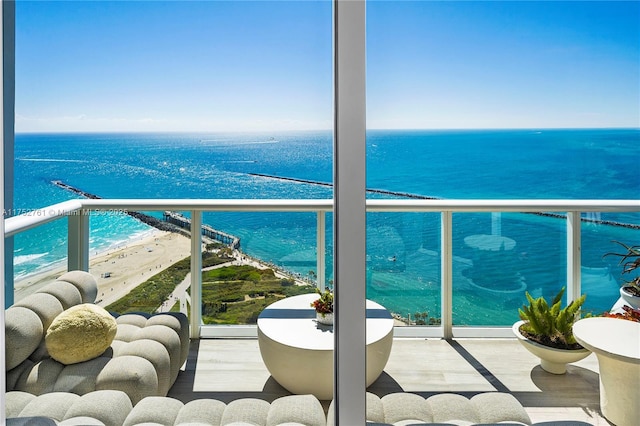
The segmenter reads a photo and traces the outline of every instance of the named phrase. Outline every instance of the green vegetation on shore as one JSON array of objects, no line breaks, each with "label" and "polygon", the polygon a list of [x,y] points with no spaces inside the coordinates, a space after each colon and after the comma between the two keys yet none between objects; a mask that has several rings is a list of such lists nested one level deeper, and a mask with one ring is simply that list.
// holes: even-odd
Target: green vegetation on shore
[{"label": "green vegetation on shore", "polygon": [[204,272],[202,280],[202,292],[203,322],[207,324],[255,324],[260,313],[265,307],[282,298],[312,292],[314,287],[308,285],[302,286],[296,285],[294,280],[290,279],[277,278],[272,269],[259,269],[246,265],[239,266],[227,266]]},{"label": "green vegetation on shore", "polygon": [[[130,292],[117,301],[105,307],[109,311],[116,312],[122,314],[129,312],[138,312],[153,313],[167,300],[175,289],[185,278],[190,271],[190,256],[177,262],[168,268],[156,274],[135,288]],[[204,252],[202,261],[203,267],[213,266],[223,263],[228,262],[229,258],[222,258],[210,252]]]},{"label": "green vegetation on shore", "polygon": [[[247,265],[230,265],[202,272],[202,303],[203,321],[207,324],[255,324],[260,313],[266,306],[284,297],[313,292],[315,287],[308,285],[302,286],[296,285],[294,279],[278,278],[272,269],[260,269]],[[117,301],[106,307],[108,311],[120,313],[137,312],[153,313],[167,300],[190,271],[190,256],[153,276]],[[216,254],[208,252],[203,253],[203,268],[222,264],[231,261],[226,251],[222,250]],[[179,311],[179,304],[175,304],[171,311]]]}]

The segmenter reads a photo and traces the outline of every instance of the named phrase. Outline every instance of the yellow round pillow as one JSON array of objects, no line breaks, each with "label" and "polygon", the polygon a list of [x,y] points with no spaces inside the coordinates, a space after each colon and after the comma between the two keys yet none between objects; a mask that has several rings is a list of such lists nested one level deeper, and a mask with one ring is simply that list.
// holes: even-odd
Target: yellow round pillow
[{"label": "yellow round pillow", "polygon": [[60,313],[53,321],[46,332],[45,343],[50,356],[57,361],[63,364],[74,364],[95,358],[102,354],[111,344],[116,334],[117,328],[116,320],[104,309],[96,305],[87,303],[74,306]]}]

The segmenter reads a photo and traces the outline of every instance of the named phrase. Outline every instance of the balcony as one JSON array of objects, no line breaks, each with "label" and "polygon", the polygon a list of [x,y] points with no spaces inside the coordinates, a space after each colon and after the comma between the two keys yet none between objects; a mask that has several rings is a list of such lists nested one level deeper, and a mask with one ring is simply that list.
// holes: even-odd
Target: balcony
[{"label": "balcony", "polygon": [[[553,420],[580,420],[595,424],[607,424],[599,412],[598,363],[594,354],[570,367],[566,376],[551,376],[541,370],[536,359],[522,348],[512,336],[509,326],[458,326],[454,321],[454,214],[478,213],[493,214],[492,235],[499,235],[499,213],[551,213],[563,217],[566,223],[566,279],[569,301],[582,293],[581,266],[581,212],[640,213],[640,203],[636,200],[387,200],[367,200],[367,210],[371,213],[427,213],[439,215],[441,253],[437,257],[441,274],[439,296],[441,303],[440,324],[428,326],[395,327],[391,357],[383,374],[368,390],[380,396],[397,391],[413,392],[425,396],[443,392],[455,392],[468,396],[487,391],[510,392],[521,402],[534,422]],[[317,282],[323,285],[328,277],[326,268],[327,218],[333,207],[332,200],[137,200],[77,199],[44,208],[41,215],[22,215],[5,220],[5,238],[53,221],[68,219],[68,269],[89,270],[90,212],[115,210],[144,211],[188,211],[191,218],[191,253],[200,252],[202,245],[201,228],[203,212],[302,212],[316,216],[316,260]],[[238,398],[255,397],[270,400],[288,393],[271,378],[261,359],[254,325],[221,326],[205,325],[199,311],[193,309],[189,312],[192,342],[188,361],[168,395],[186,402],[195,398],[212,397],[227,402]],[[201,260],[199,256],[191,256],[190,306],[199,306],[201,299]]]},{"label": "balcony", "polygon": [[[598,362],[594,354],[577,363],[570,365],[565,376],[557,376],[546,373],[539,367],[539,360],[532,356],[514,339],[471,338],[445,339],[395,338],[390,358],[381,377],[366,390],[381,397],[394,392],[411,392],[426,397],[439,393],[451,392],[470,397],[479,393],[496,391],[512,393],[524,407],[533,422],[576,420],[595,425],[610,425],[600,414],[598,383]],[[214,398],[227,402],[240,398],[252,397],[270,401],[289,393],[271,378],[262,361],[257,341],[253,339],[202,339],[192,341],[190,354],[183,371],[168,395],[184,402],[199,398]]]}]

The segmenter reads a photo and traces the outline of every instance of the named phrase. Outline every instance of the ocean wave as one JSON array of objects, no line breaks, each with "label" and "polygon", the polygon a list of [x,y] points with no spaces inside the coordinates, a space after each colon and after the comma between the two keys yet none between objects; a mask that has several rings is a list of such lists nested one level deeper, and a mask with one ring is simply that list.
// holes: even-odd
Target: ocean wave
[{"label": "ocean wave", "polygon": [[215,146],[223,147],[228,146],[253,145],[260,144],[272,144],[279,143],[279,140],[250,141],[230,141],[208,140],[201,140],[201,142],[206,143],[215,143]]},{"label": "ocean wave", "polygon": [[46,252],[44,253],[33,254],[25,255],[20,255],[15,257],[14,260],[14,265],[18,265],[30,262],[36,259],[38,259],[49,254],[50,253]]},{"label": "ocean wave", "polygon": [[132,243],[150,237],[159,231],[152,227],[146,227],[148,228],[130,232],[129,234],[121,234],[108,238],[104,237],[96,240],[90,245],[90,255],[96,255],[103,254],[112,250],[115,250]]},{"label": "ocean wave", "polygon": [[17,283],[23,282],[38,274],[50,271],[61,269],[66,266],[66,259],[58,259],[42,264],[38,265],[37,269],[25,269],[23,270],[17,269],[14,274],[14,281]]},{"label": "ocean wave", "polygon": [[71,163],[85,163],[89,162],[86,160],[64,159],[42,158],[41,158],[17,158],[15,159],[20,161],[41,162],[50,162]]}]

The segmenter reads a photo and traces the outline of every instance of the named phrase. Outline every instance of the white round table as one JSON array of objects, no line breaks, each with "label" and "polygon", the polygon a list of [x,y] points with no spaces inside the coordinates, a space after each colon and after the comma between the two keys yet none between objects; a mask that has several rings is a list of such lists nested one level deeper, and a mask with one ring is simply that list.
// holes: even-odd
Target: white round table
[{"label": "white round table", "polygon": [[598,359],[600,375],[600,406],[603,416],[612,423],[618,426],[636,426],[640,420],[640,323],[616,318],[596,317],[579,320],[573,326],[573,335],[581,345],[595,353]]},{"label": "white round table", "polygon": [[[313,293],[286,298],[272,304],[263,310],[257,321],[258,340],[262,358],[273,378],[288,391],[295,394],[312,394],[321,400],[330,400],[333,396],[333,355],[334,341],[333,326],[317,324],[315,311],[310,305],[320,295]],[[388,360],[393,340],[393,320],[387,309],[372,301],[366,300],[366,386],[372,384],[381,374]]]}]

